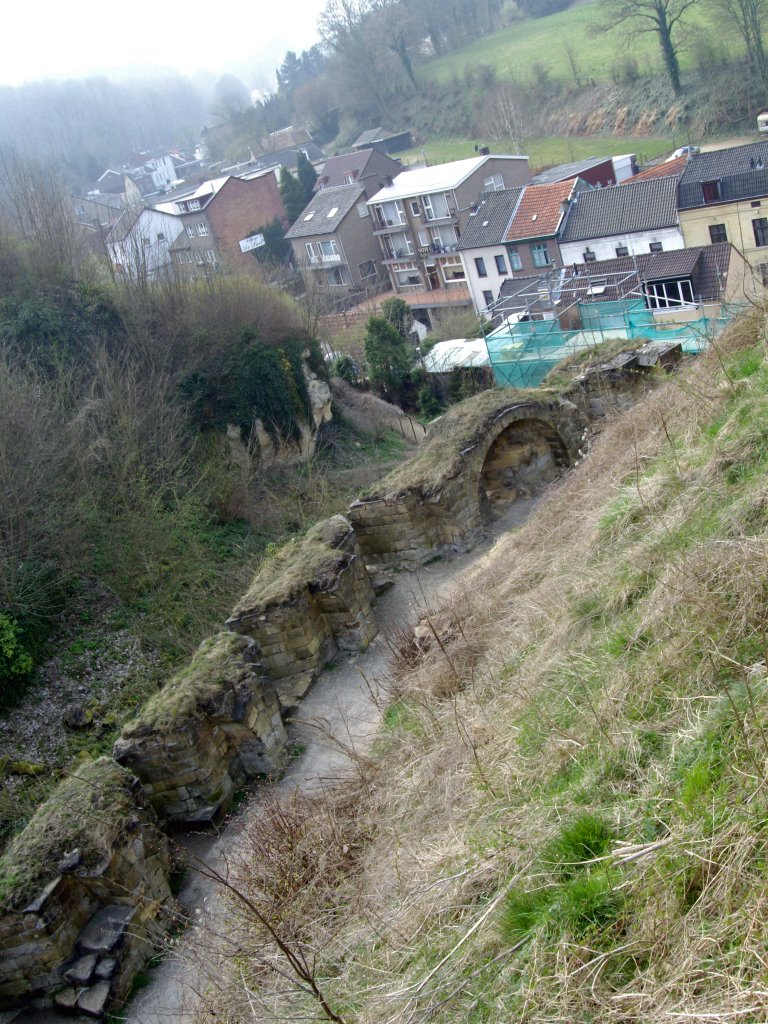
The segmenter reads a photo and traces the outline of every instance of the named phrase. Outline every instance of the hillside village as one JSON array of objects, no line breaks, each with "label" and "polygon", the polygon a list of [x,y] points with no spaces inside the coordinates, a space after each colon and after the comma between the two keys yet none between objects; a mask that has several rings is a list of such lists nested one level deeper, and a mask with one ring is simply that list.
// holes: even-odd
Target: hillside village
[{"label": "hillside village", "polygon": [[[768,821],[768,500],[768,110],[768,66],[762,40],[768,0],[650,0],[655,27],[644,35],[621,0],[330,0],[320,17],[320,42],[279,64],[275,90],[249,90],[232,74],[208,86],[208,106],[186,86],[134,103],[132,87],[69,88],[104,119],[98,133],[80,113],[51,131],[25,114],[62,85],[0,98],[15,132],[27,117],[30,148],[0,144],[0,1024],[326,1021],[338,1024],[758,1024],[768,1020],[766,937]],[[540,61],[542,46],[565,76]]]}]

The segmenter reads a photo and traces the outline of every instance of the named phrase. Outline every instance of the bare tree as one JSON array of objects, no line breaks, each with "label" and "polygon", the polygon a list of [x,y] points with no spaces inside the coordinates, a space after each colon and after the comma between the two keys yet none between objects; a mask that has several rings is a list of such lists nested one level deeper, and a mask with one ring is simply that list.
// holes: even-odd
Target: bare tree
[{"label": "bare tree", "polygon": [[768,0],[710,0],[710,7],[724,28],[737,31],[744,45],[746,55],[753,73],[764,88],[768,87],[768,62],[763,37],[763,31],[768,15]]},{"label": "bare tree", "polygon": [[597,31],[602,32],[621,26],[627,40],[631,42],[641,35],[650,33],[657,37],[662,53],[663,61],[673,89],[677,96],[681,91],[679,55],[682,46],[681,31],[686,13],[697,4],[700,0],[604,0],[603,5],[605,16],[597,27]]}]

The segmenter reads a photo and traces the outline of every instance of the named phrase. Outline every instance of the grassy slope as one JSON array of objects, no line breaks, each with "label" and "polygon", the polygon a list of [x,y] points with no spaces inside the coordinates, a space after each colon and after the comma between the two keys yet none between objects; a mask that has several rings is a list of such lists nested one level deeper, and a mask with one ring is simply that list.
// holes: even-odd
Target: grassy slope
[{"label": "grassy slope", "polygon": [[[672,150],[673,139],[661,137],[637,137],[609,135],[602,137],[573,136],[569,137],[534,137],[525,139],[525,152],[530,156],[530,164],[533,171],[544,167],[591,157],[606,156],[623,153],[635,153],[641,165]],[[415,147],[402,154],[403,163],[407,164],[422,160],[425,154],[430,164],[475,156],[474,141],[450,138],[426,142],[423,146]],[[500,153],[514,152],[514,142],[510,139],[499,139],[492,143],[492,151]],[[483,143],[488,140],[478,139]]]},{"label": "grassy slope", "polygon": [[[358,797],[327,809],[337,817],[326,850],[333,878],[320,871],[292,897],[318,946],[325,995],[348,1022],[553,1022],[759,1021],[768,1013],[764,956],[768,915],[768,686],[764,669],[768,654],[768,430],[765,425],[768,365],[756,321],[736,324],[715,351],[608,426],[580,467],[539,505],[527,525],[493,549],[449,607],[434,612],[445,642],[420,658],[405,650],[376,759],[366,770]],[[344,842],[350,866],[342,880],[333,844]]]},{"label": "grassy slope", "polygon": [[[565,46],[571,44],[581,76],[599,81],[610,80],[612,65],[620,63],[624,54],[631,53],[643,73],[650,66],[654,71],[661,66],[660,52],[654,36],[646,34],[633,41],[629,50],[623,47],[627,34],[621,27],[605,33],[593,33],[593,26],[601,22],[600,3],[595,2],[577,5],[557,14],[538,19],[529,19],[502,29],[490,36],[471,41],[465,47],[421,64],[416,74],[423,80],[449,81],[453,76],[483,64],[493,67],[501,79],[511,77],[527,81],[536,74],[535,65],[545,67],[553,77],[571,80],[572,74]],[[707,24],[705,15],[695,8],[688,19],[688,24],[693,27]],[[681,52],[681,65],[684,70],[690,61],[690,52]]]}]

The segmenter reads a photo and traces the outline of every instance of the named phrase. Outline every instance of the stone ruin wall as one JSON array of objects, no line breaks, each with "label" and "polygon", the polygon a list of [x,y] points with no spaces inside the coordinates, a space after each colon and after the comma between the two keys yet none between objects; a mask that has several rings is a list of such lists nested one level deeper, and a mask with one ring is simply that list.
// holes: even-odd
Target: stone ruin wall
[{"label": "stone ruin wall", "polygon": [[[27,1004],[36,997],[40,1005],[100,1017],[107,1008],[123,1001],[135,975],[150,958],[166,926],[161,912],[170,895],[168,884],[170,864],[167,841],[155,826],[153,813],[145,805],[138,781],[134,779],[135,813],[122,829],[114,829],[112,846],[102,863],[90,870],[79,865],[75,849],[59,864],[52,864],[38,895],[20,909],[7,910],[0,920],[0,1008]],[[107,776],[120,769],[106,757],[95,766]],[[98,775],[92,784],[98,792]]]},{"label": "stone ruin wall", "polygon": [[[143,716],[126,728],[114,748],[115,759],[134,773],[142,782],[144,794],[163,823],[192,827],[211,825],[228,807],[237,785],[252,779],[276,775],[285,766],[287,738],[275,689],[256,663],[256,644],[232,633],[221,633],[204,642],[197,655],[203,673],[216,688],[183,712],[157,724]],[[167,699],[173,699],[173,690],[184,685],[183,674],[167,683]],[[162,704],[164,691],[153,699]]]},{"label": "stone ruin wall", "polygon": [[297,594],[291,591],[263,606],[256,592],[253,601],[244,598],[227,621],[227,626],[255,640],[267,672],[274,682],[282,710],[286,712],[294,708],[328,662],[340,651],[363,651],[377,634],[378,628],[372,606],[375,596],[356,535],[347,519],[337,516],[326,522],[336,525],[343,537],[337,548],[342,556],[340,567],[332,574],[314,578],[309,574]]}]

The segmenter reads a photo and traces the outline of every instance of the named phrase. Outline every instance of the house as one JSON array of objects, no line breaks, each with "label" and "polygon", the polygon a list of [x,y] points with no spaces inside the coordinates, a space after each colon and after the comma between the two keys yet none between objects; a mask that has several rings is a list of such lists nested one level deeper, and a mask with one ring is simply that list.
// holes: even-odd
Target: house
[{"label": "house", "polygon": [[518,203],[503,239],[510,269],[525,274],[546,273],[554,267],[563,265],[558,239],[571,203],[578,194],[590,188],[579,178],[548,184],[531,185],[526,188]]},{"label": "house", "polygon": [[374,232],[381,247],[382,258],[395,292],[410,296],[410,307],[428,311],[446,304],[470,305],[471,299],[466,284],[464,267],[458,248],[460,236],[468,224],[479,193],[497,191],[521,185],[530,180],[528,157],[518,155],[482,156],[401,172],[367,201],[372,214]]},{"label": "house", "polygon": [[768,280],[768,140],[716,151],[693,154],[689,158],[678,185],[678,206],[681,229],[687,246],[696,246],[729,241],[742,252],[752,267],[759,270],[764,281]]},{"label": "house", "polygon": [[314,190],[348,184],[361,184],[369,196],[380,189],[387,177],[392,178],[402,171],[402,167],[398,161],[391,158],[377,149],[368,148],[358,151],[329,158],[325,163]]},{"label": "house", "polygon": [[219,270],[254,272],[257,266],[252,255],[254,232],[278,219],[285,227],[288,221],[275,176],[268,170],[259,176],[246,180],[230,176],[218,177],[190,190],[182,190],[155,204],[155,209],[178,218],[182,229],[176,234],[170,249],[172,258],[178,270],[186,276],[197,276]]},{"label": "house", "polygon": [[370,148],[374,148],[385,154],[401,152],[412,147],[412,140],[410,131],[390,132],[380,126],[361,133],[352,145],[352,150],[362,150]]},{"label": "house", "polygon": [[601,187],[616,184],[617,180],[616,172],[612,157],[593,157],[582,160],[558,165],[537,173],[532,180],[532,184],[553,184],[579,178],[594,187]]},{"label": "house", "polygon": [[537,386],[551,367],[579,351],[590,348],[608,339],[626,339],[629,346],[657,342],[682,344],[685,351],[698,351],[731,320],[736,310],[756,298],[761,289],[743,256],[729,243],[612,259],[563,268],[542,276],[510,279],[502,286],[500,298],[494,308],[494,330],[485,338],[497,383],[503,386]]},{"label": "house", "polygon": [[170,250],[172,244],[183,230],[182,220],[173,213],[149,207],[131,207],[125,211],[106,239],[106,246],[115,274],[136,282],[160,280],[173,276],[174,266]]},{"label": "house", "polygon": [[371,212],[366,204],[366,192],[363,185],[353,184],[325,188],[318,191],[285,236],[292,246],[295,259],[308,284],[319,289],[328,289],[330,294],[342,297],[354,293],[372,293],[378,291],[386,277],[381,265],[381,252],[373,233]]},{"label": "house", "polygon": [[679,226],[677,210],[677,177],[666,177],[630,182],[623,186],[589,190],[575,194],[558,238],[563,264],[593,263],[602,260],[684,248],[683,234]]},{"label": "house", "polygon": [[524,190],[523,186],[496,192],[481,193],[457,245],[475,310],[480,314],[498,298],[501,286],[512,273],[504,240],[508,228]]}]

